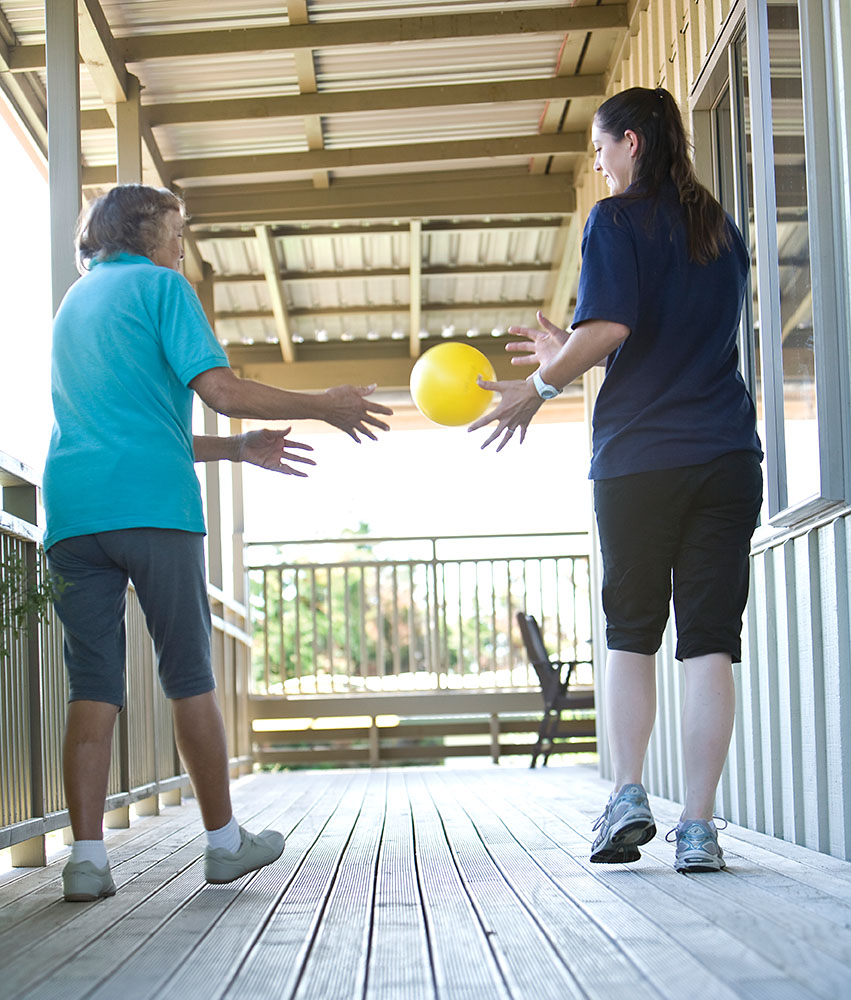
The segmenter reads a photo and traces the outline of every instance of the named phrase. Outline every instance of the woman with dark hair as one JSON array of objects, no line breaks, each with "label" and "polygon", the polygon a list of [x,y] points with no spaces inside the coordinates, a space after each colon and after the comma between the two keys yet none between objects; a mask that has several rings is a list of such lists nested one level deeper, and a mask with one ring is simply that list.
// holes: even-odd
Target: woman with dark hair
[{"label": "woman with dark hair", "polygon": [[595,829],[591,861],[604,863],[633,862],[656,831],[641,777],[656,710],[655,659],[667,623],[672,592],[677,630],[677,658],[684,662],[685,692],[681,723],[687,797],[675,834],[678,871],[716,871],[726,867],[712,819],[716,792],[732,732],[735,698],[732,664],[741,660],[741,628],[749,581],[749,548],[762,500],[761,452],[753,403],[738,369],[737,337],[749,264],[747,249],[733,221],[696,178],[680,113],[672,96],[665,89],[632,88],[605,101],[591,125],[596,170],[603,174],[611,193],[591,211],[583,233],[580,282],[571,330],[561,330],[539,313],[540,330],[515,326],[509,331],[526,339],[507,345],[515,364],[538,365],[529,379],[481,384],[502,394],[498,407],[470,426],[470,431],[497,421],[483,448],[500,438],[499,451],[519,429],[521,442],[537,408],[594,365],[604,364],[607,371],[594,407],[591,470],[603,568],[602,595],[608,648],[604,708],[615,786]]},{"label": "woman with dark hair", "polygon": [[239,826],[231,811],[227,748],[211,665],[211,619],[207,596],[203,544],[205,525],[194,461],[245,461],[286,475],[305,476],[292,463],[315,464],[301,452],[310,447],[288,439],[289,431],[258,430],[231,437],[192,436],[191,415],[195,392],[213,409],[230,416],[277,420],[322,419],[359,440],[389,427],[378,417],[393,411],[366,398],[374,387],[339,386],[318,394],[289,392],[236,377],[205,316],[197,296],[178,270],[182,254],[183,204],[171,191],[137,185],[116,187],[93,204],[78,226],[76,249],[81,278],[67,292],[54,323],[52,382],[55,421],[44,474],[45,544],[51,574],[65,582],[55,606],[64,627],[66,667],[70,690],[63,759],[66,796],[74,838],[71,857],[62,874],[65,899],[84,902],[115,894],[102,832],[114,721],[125,700],[124,608],[128,580],[132,580],[155,646],[161,684],[172,706],[176,743],[195,790],[206,832],[205,877],[211,883],[227,883],[278,859],[284,847],[284,836],[272,830],[253,835]]}]

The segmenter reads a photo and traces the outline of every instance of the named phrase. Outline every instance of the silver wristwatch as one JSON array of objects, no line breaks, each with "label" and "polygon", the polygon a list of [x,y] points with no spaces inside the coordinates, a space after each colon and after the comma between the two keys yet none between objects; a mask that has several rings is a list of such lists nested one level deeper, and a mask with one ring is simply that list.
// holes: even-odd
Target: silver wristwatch
[{"label": "silver wristwatch", "polygon": [[538,370],[536,370],[531,377],[532,384],[540,397],[545,400],[551,399],[560,394],[562,390],[556,388],[543,380]]}]

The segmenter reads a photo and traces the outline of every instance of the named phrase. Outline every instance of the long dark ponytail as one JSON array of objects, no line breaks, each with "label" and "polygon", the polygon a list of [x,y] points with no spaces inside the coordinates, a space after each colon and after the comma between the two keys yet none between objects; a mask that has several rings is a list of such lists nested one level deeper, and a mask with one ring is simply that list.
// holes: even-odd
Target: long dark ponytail
[{"label": "long dark ponytail", "polygon": [[595,120],[599,129],[621,140],[628,129],[639,136],[639,147],[629,196],[656,197],[664,182],[670,178],[676,186],[684,212],[690,258],[702,265],[719,257],[731,244],[724,210],[708,189],[698,181],[690,155],[688,142],[679,109],[672,95],[663,88],[652,89],[633,87],[617,94],[605,101],[596,111]]}]

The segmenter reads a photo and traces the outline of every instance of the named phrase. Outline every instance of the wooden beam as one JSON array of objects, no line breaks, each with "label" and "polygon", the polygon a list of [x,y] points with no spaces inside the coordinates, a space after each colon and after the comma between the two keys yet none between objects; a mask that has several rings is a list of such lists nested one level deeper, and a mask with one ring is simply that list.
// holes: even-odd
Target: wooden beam
[{"label": "wooden beam", "polygon": [[44,162],[40,164],[40,169],[44,172],[47,154],[46,96],[43,89],[36,90],[29,78],[12,74],[10,64],[11,54],[17,42],[16,36],[4,14],[0,10],[0,90],[7,97],[12,113],[26,131]]},{"label": "wooden beam", "polygon": [[[488,232],[496,230],[558,229],[562,222],[561,215],[548,217],[483,218],[423,221],[423,231],[431,233],[449,233],[459,231],[474,232]],[[397,221],[392,223],[367,221],[362,223],[349,223],[278,225],[271,227],[273,236],[286,236],[290,238],[312,238],[325,235],[337,236],[346,235],[364,236],[393,234],[399,232],[401,223]],[[198,241],[244,239],[253,237],[253,228],[221,228],[217,226],[208,230],[200,229],[194,234]]]},{"label": "wooden beam", "polygon": [[425,15],[396,18],[366,17],[362,19],[251,28],[135,35],[124,40],[122,48],[125,62],[130,63],[153,59],[222,54],[238,52],[335,48],[347,46],[383,45],[393,43],[539,33],[559,34],[574,31],[599,31],[609,29],[625,29],[628,25],[627,4],[612,4],[603,6],[556,6],[494,12]]},{"label": "wooden beam", "polygon": [[576,212],[563,222],[557,245],[561,247],[552,270],[551,290],[542,310],[545,316],[558,326],[565,327],[568,307],[578,282],[581,243],[580,224]]},{"label": "wooden beam", "polygon": [[295,359],[293,343],[289,326],[287,305],[283,285],[280,276],[280,266],[268,226],[262,225],[256,228],[256,233],[258,253],[263,266],[282,357],[285,362],[292,363]]},{"label": "wooden beam", "polygon": [[[390,345],[375,341],[369,344],[374,350],[352,353],[353,343],[300,344],[298,361],[291,365],[283,364],[275,345],[225,345],[232,366],[239,369],[244,377],[289,389],[318,390],[341,383],[366,384],[377,382],[382,389],[408,389],[413,360],[408,356],[407,343],[403,341],[393,342],[402,350],[391,356],[386,350]],[[498,379],[514,379],[518,377],[517,368],[510,365],[510,356],[504,349],[505,341],[488,338],[478,338],[469,341],[486,355],[494,366]],[[578,408],[578,414],[572,419],[582,419],[581,381],[570,386],[564,394],[551,402],[556,407]],[[431,338],[423,342],[423,351],[439,342],[446,342]],[[541,411],[551,412],[549,405]]]},{"label": "wooden beam", "polygon": [[[221,99],[220,100],[151,104],[145,106],[148,119],[155,126],[184,123],[283,117],[327,116],[363,112],[526,101],[549,101],[579,97],[603,97],[607,82],[602,74],[566,76],[512,81],[354,91],[311,93],[294,96]],[[81,124],[84,131],[111,128],[111,118],[102,108],[82,111]]]},{"label": "wooden beam", "polygon": [[188,210],[196,224],[216,224],[236,221],[261,223],[300,219],[451,217],[487,215],[566,214],[575,211],[575,192],[567,175],[530,176],[526,174],[491,171],[452,171],[442,173],[406,175],[393,184],[382,178],[340,178],[328,191],[318,191],[299,184],[267,184],[201,188],[186,193]]},{"label": "wooden beam", "polygon": [[[541,33],[560,34],[564,32],[618,30],[628,27],[628,4],[608,4],[603,6],[551,7],[495,12],[427,15],[398,18],[368,18],[350,21],[337,21],[237,29],[131,35],[117,43],[125,64],[152,59],[180,58],[202,55],[223,55],[239,52],[337,48],[347,46],[382,45],[391,43]],[[44,45],[18,45],[10,52],[10,66],[15,73],[44,69]]]},{"label": "wooden beam", "polygon": [[127,100],[127,72],[106,19],[97,0],[79,0],[79,52],[104,103],[110,106]]},{"label": "wooden beam", "polygon": [[[117,163],[114,179],[119,184],[142,183],[142,156],[140,98],[140,83],[134,75],[126,74],[126,90],[128,99],[115,105],[116,123],[116,151]],[[83,184],[87,180],[83,169]]]},{"label": "wooden beam", "polygon": [[411,358],[418,358],[420,351],[420,339],[419,335],[421,324],[422,300],[422,220],[415,219],[410,222],[409,247],[409,299],[410,303],[409,314],[409,353]]},{"label": "wooden beam", "polygon": [[[329,150],[319,147],[307,152],[234,155],[169,161],[164,165],[172,180],[269,172],[330,170],[364,166],[384,166],[402,163],[421,163],[460,159],[483,159],[563,153],[585,153],[589,147],[585,131],[553,134],[536,134],[495,138],[438,142],[396,144],[388,146],[356,147]],[[111,165],[102,165],[84,170],[84,185],[97,186],[114,183],[116,169]]]},{"label": "wooden beam", "polygon": [[[540,101],[577,97],[601,97],[605,92],[605,78],[602,74],[568,76],[519,80],[432,86],[389,88],[373,90],[307,93],[293,96],[245,98],[154,104],[146,106],[149,121],[155,126],[194,122],[283,117],[327,116],[352,113],[420,108],[529,101]],[[84,116],[83,123],[86,127],[103,126],[102,117],[93,112],[94,117]]]},{"label": "wooden beam", "polygon": [[[421,314],[434,314],[460,312],[494,312],[539,310],[542,301],[534,299],[523,300],[470,302],[425,302],[421,304]],[[402,315],[410,311],[410,303],[349,305],[289,309],[288,318],[345,316],[350,315],[372,315],[391,314]],[[273,318],[274,314],[271,310],[258,309],[229,312],[221,311],[216,313],[218,321]]]},{"label": "wooden beam", "polygon": [[[546,263],[525,263],[519,264],[500,263],[484,265],[451,267],[443,265],[439,266],[421,266],[421,276],[432,277],[460,277],[494,275],[530,275],[551,272],[551,265]],[[286,284],[309,282],[351,280],[371,280],[383,278],[406,278],[410,272],[409,268],[401,267],[388,267],[357,270],[305,271],[292,271],[288,270],[280,275]],[[264,274],[247,273],[217,274],[215,279],[217,284],[260,282],[265,280]]]}]

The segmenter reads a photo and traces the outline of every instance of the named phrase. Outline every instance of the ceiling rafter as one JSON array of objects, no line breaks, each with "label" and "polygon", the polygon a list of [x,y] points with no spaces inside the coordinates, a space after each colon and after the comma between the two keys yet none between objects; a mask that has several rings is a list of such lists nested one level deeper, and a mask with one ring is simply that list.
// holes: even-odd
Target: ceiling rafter
[{"label": "ceiling rafter", "polygon": [[[516,216],[512,218],[464,218],[423,220],[423,233],[489,232],[501,230],[537,230],[558,229],[562,223],[561,212],[558,216],[546,217]],[[304,223],[297,225],[273,225],[271,229],[273,236],[280,237],[312,239],[317,236],[345,236],[352,235],[366,237],[399,233],[402,225],[397,221],[391,223],[364,221],[360,223]],[[253,228],[225,228],[214,226],[209,229],[199,229],[195,236],[199,241],[220,240],[239,240],[253,235]]]},{"label": "ceiling rafter", "polygon": [[[422,265],[421,270],[422,277],[469,277],[495,275],[528,275],[548,273],[553,269],[549,263],[528,263],[512,264],[507,262],[500,264],[449,267]],[[287,284],[322,281],[336,281],[353,279],[372,280],[382,278],[408,278],[411,269],[404,267],[393,267],[391,268],[373,268],[362,270],[302,271],[282,271],[280,276]],[[264,281],[265,277],[255,273],[222,273],[215,276],[216,284],[257,282]]]},{"label": "ceiling rafter", "polygon": [[17,43],[16,35],[4,14],[0,10],[0,89],[6,96],[15,113],[31,137],[42,158],[46,161],[47,145],[46,99],[42,88],[35,86],[29,76],[12,74],[11,69],[11,59]]},{"label": "ceiling rafter", "polygon": [[483,171],[453,171],[400,175],[394,183],[382,178],[340,178],[328,191],[319,191],[298,183],[286,184],[279,183],[206,187],[186,192],[187,210],[196,224],[207,225],[234,221],[275,222],[285,219],[401,218],[447,216],[546,214],[567,214],[575,210],[575,193],[570,179],[563,174],[532,177],[521,172]]},{"label": "ceiling rafter", "polygon": [[[126,102],[128,90],[128,72],[118,53],[118,47],[105,16],[96,0],[79,0],[78,15],[80,30],[80,52],[106,106],[106,112],[113,126],[117,120],[116,103]],[[162,187],[173,187],[173,179],[163,158],[145,113],[144,107],[140,107],[139,116],[140,138],[149,155],[150,161],[159,183]],[[205,278],[204,262],[189,229],[184,232],[184,270],[188,279],[197,283]],[[110,183],[116,183],[114,175]]]},{"label": "ceiling rafter", "polygon": [[[399,143],[387,146],[368,146],[281,153],[232,155],[169,161],[164,164],[172,180],[270,172],[301,171],[325,171],[353,167],[432,162],[461,159],[488,159],[546,154],[573,154],[586,152],[588,143],[585,131],[422,143]],[[84,171],[83,184],[91,186],[115,183],[115,166],[109,164],[88,168]]]},{"label": "ceiling rafter", "polygon": [[[538,33],[561,33],[575,31],[599,31],[628,28],[628,4],[608,4],[603,6],[552,7],[492,12],[424,15],[396,18],[367,18],[351,21],[324,20],[320,22],[221,30],[144,34],[121,39],[117,45],[126,65],[148,60],[218,55],[240,52],[334,48],[348,46],[383,45],[388,43]],[[44,47],[40,45],[16,46],[10,54],[10,64],[13,72],[44,69]]]},{"label": "ceiling rafter", "polygon": [[97,0],[78,0],[79,41],[80,55],[86,65],[109,114],[110,106],[127,100],[127,70],[121,57],[105,16]]},{"label": "ceiling rafter", "polygon": [[[540,308],[540,300],[532,299],[471,302],[421,302],[421,312],[434,314],[464,312],[497,312],[536,309]],[[393,314],[402,316],[409,312],[410,303],[373,304],[343,305],[332,307],[291,308],[288,313],[290,320],[309,317],[320,317],[379,314]],[[255,310],[217,311],[216,316],[218,321],[234,320],[274,318],[274,311],[266,309]]]},{"label": "ceiling rafter", "polygon": [[[313,51],[309,49],[297,49],[293,53],[300,94],[316,93],[318,89],[317,84]],[[304,118],[304,129],[308,150],[320,150],[324,148],[324,137],[321,115],[311,115]],[[287,7],[287,15],[290,25],[310,23],[306,0],[289,0]],[[328,169],[322,168],[315,171],[313,177],[314,188],[327,188],[330,184],[330,175]]]},{"label": "ceiling rafter", "polygon": [[264,272],[283,361],[291,364],[295,359],[293,343],[289,323],[289,314],[276,251],[268,226],[262,225],[255,229],[258,252]]},{"label": "ceiling rafter", "polygon": [[[563,77],[546,77],[490,82],[329,92],[271,97],[236,98],[149,104],[144,106],[152,127],[201,122],[338,115],[437,107],[451,107],[472,104],[493,104],[603,96],[607,82],[602,74],[585,74]],[[93,109],[80,113],[83,130],[110,127],[104,111]]]}]

